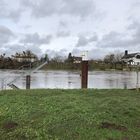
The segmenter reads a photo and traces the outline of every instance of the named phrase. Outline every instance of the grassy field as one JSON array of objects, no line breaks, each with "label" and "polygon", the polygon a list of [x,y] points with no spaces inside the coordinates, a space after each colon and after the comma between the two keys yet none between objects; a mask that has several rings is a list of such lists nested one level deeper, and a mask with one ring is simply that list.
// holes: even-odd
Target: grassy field
[{"label": "grassy field", "polygon": [[140,140],[140,92],[133,91],[127,90],[98,90],[94,89],[84,90],[48,90],[50,89],[44,90],[29,90],[7,91],[1,91],[0,94],[0,140],[51,140]]}]

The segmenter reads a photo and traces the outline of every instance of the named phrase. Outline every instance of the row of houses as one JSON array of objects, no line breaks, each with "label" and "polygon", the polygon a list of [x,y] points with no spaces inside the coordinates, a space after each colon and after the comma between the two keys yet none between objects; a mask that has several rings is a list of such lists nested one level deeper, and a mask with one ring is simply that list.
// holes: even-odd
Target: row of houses
[{"label": "row of houses", "polygon": [[[124,56],[121,58],[121,61],[127,64],[128,65],[134,66],[139,65],[140,65],[140,53],[139,52],[137,53],[128,53],[128,50],[125,50]],[[73,63],[81,63],[82,59],[82,57],[79,57],[71,56],[71,52],[69,56]]]},{"label": "row of houses", "polygon": [[[21,52],[23,53],[17,53],[14,55],[12,55],[12,60],[14,60],[18,62],[34,62],[38,61],[38,59],[37,55],[36,55],[30,51],[28,50],[26,51]],[[80,63],[81,63],[82,59],[82,57],[71,56],[70,54],[69,60],[70,58],[71,62],[76,64],[77,62],[77,64]],[[5,55],[2,55],[1,54],[0,59],[5,57],[3,56]]]},{"label": "row of houses", "polygon": [[[25,51],[21,52],[23,53],[16,53],[15,55],[11,55],[13,56],[9,59],[19,62],[33,62],[31,63],[38,61],[38,59],[37,55],[36,55],[29,50]],[[4,60],[5,54],[1,55],[0,57],[1,61],[3,58]]]},{"label": "row of houses", "polygon": [[[12,55],[12,60],[14,60],[18,62],[34,62],[38,61],[38,59],[37,55],[36,55],[29,50],[25,51],[21,52],[23,53],[17,53],[14,55]],[[121,60],[123,61],[121,62],[124,62],[129,65],[135,66],[136,65],[140,65],[140,53],[128,53],[127,49],[124,54],[124,55]],[[73,63],[81,63],[82,59],[82,57],[71,56],[73,55],[70,53],[69,52],[69,56],[68,59]],[[1,54],[0,59],[4,58],[5,54],[3,55],[2,56]]]}]

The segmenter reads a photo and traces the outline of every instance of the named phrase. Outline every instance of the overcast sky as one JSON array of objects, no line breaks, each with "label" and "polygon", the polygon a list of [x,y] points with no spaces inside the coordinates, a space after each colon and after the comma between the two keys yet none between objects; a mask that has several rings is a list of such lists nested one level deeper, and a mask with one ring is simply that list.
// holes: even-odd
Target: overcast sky
[{"label": "overcast sky", "polygon": [[40,56],[47,53],[51,56],[58,54],[63,56],[71,52],[75,55],[80,56],[82,51],[87,50],[89,51],[89,58],[101,58],[105,55],[109,53],[119,52],[124,52],[124,50],[128,50],[130,52],[140,52],[140,0],[0,0],[0,54],[5,53],[8,55],[15,54],[15,52],[20,52],[24,50],[30,49],[35,53]]}]

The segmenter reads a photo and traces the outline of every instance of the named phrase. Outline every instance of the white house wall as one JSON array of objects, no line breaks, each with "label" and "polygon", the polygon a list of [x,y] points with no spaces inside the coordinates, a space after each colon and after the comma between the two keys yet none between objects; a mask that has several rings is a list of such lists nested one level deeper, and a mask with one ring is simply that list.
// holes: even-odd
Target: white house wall
[{"label": "white house wall", "polygon": [[140,63],[140,59],[135,58],[132,60],[136,63]]}]

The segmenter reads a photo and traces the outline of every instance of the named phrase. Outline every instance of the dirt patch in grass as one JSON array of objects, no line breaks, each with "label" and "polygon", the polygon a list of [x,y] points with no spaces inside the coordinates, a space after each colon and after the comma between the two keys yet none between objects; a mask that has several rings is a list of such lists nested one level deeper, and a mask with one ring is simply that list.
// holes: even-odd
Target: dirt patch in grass
[{"label": "dirt patch in grass", "polygon": [[108,129],[122,131],[127,131],[127,128],[126,127],[121,125],[117,125],[113,123],[106,122],[102,122],[101,126],[99,127],[104,129],[106,129],[104,128]]},{"label": "dirt patch in grass", "polygon": [[18,123],[12,121],[8,121],[8,122],[3,123],[2,128],[6,130],[11,130],[15,129],[18,125]]}]

